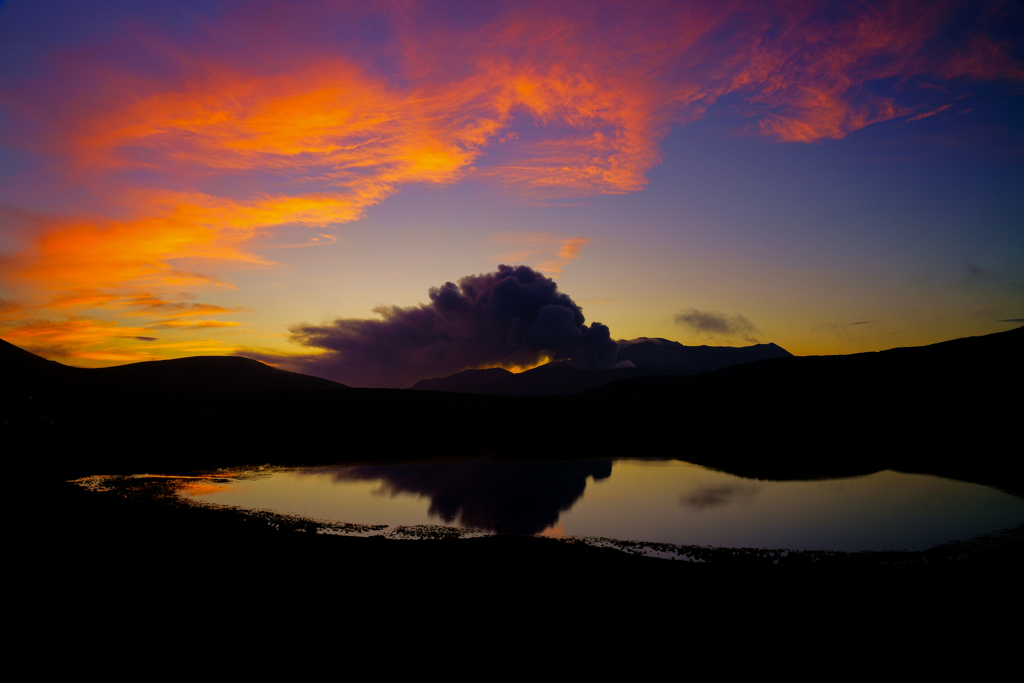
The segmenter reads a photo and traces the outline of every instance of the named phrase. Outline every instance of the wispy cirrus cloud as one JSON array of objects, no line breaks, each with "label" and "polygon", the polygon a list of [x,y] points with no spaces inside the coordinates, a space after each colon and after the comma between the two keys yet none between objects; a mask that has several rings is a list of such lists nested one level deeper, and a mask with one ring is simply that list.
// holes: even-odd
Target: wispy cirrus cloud
[{"label": "wispy cirrus cloud", "polygon": [[969,261],[964,264],[964,273],[962,282],[965,286],[970,287],[994,284],[1003,282],[1005,278],[998,272],[992,269],[981,266]]},{"label": "wispy cirrus cloud", "polygon": [[944,104],[932,110],[920,113],[908,119],[907,120],[907,124],[913,122],[927,118],[948,110],[952,106],[949,104]]},{"label": "wispy cirrus cloud", "polygon": [[234,321],[203,320],[190,320],[170,319],[155,322],[149,327],[156,328],[182,328],[193,329],[214,328],[237,327],[242,324]]}]

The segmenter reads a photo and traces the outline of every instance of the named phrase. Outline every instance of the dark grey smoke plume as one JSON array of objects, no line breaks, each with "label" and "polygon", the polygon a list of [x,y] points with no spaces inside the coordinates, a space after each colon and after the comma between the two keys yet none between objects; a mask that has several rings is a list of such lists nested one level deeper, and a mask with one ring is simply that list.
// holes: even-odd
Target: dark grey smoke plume
[{"label": "dark grey smoke plume", "polygon": [[675,317],[676,324],[687,327],[698,333],[728,335],[758,332],[757,328],[747,319],[741,315],[727,316],[723,313],[712,311],[703,311],[696,309],[688,309],[678,313]]},{"label": "dark grey smoke plume", "polygon": [[607,327],[597,322],[587,326],[581,309],[548,278],[526,266],[499,266],[497,272],[463,277],[455,284],[449,282],[429,290],[430,303],[406,308],[394,306],[374,309],[381,319],[339,319],[328,325],[300,325],[290,328],[294,340],[306,346],[325,349],[332,353],[307,359],[301,370],[355,386],[406,387],[421,379],[448,375],[471,367],[533,364],[545,358],[567,360],[586,368],[605,368],[615,363],[617,350]]}]

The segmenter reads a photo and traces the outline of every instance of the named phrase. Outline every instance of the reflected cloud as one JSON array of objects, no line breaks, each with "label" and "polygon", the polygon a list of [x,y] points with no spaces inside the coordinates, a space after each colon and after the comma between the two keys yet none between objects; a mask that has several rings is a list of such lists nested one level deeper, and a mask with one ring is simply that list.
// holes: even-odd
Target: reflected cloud
[{"label": "reflected cloud", "polygon": [[[380,495],[413,494],[431,499],[429,514],[440,518],[446,523],[504,534],[560,533],[559,514],[570,509],[583,494],[589,478],[602,481],[611,475],[613,461],[553,462],[504,462],[477,460],[478,461],[387,466],[364,466],[333,470],[334,480],[381,481]],[[331,470],[311,470],[309,474],[322,474]]]},{"label": "reflected cloud", "polygon": [[727,506],[739,502],[746,502],[755,497],[761,488],[755,484],[733,484],[729,485],[707,487],[703,486],[698,487],[695,491],[687,495],[681,495],[679,499],[681,505],[685,506],[697,511]]}]

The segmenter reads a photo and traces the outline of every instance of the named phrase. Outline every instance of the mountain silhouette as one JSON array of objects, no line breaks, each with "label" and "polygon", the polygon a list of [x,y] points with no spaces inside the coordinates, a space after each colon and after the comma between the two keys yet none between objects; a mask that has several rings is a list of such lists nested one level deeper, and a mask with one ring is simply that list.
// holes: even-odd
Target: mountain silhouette
[{"label": "mountain silhouette", "polygon": [[654,370],[671,370],[689,374],[694,374],[759,360],[793,356],[789,352],[772,343],[760,344],[744,347],[687,346],[677,342],[659,338],[640,338],[633,340],[619,342],[618,361],[631,361],[636,368]]},{"label": "mountain silhouette", "polygon": [[[613,381],[575,394],[522,397],[389,389],[345,389],[329,381],[280,371],[243,358],[199,358],[151,362],[104,369],[79,369],[44,360],[8,344],[0,344],[0,436],[11,451],[71,478],[97,472],[130,472],[223,467],[272,462],[277,464],[386,463],[477,458],[484,452],[505,460],[569,460],[632,457],[675,458],[752,478],[783,479],[867,474],[884,469],[932,474],[1024,491],[1024,460],[1018,453],[1019,387],[1024,379],[1024,327],[1011,331],[917,347],[841,356],[767,358],[696,374],[627,375],[651,371],[637,368],[606,371]],[[550,364],[513,377],[513,381],[564,377],[604,378],[563,364]],[[506,370],[485,370],[466,375],[509,379]],[[118,445],[84,454],[83,445],[95,442]]]},{"label": "mountain silhouette", "polygon": [[765,359],[792,357],[790,353],[774,344],[762,344],[746,347],[687,346],[669,340],[654,338],[640,338],[635,340],[619,341],[618,361],[630,361],[633,366],[599,370],[581,369],[568,362],[549,363],[521,373],[513,373],[500,368],[466,370],[447,377],[423,380],[415,384],[411,389],[502,396],[541,396],[572,395],[622,379],[650,376],[694,374]]},{"label": "mountain silhouette", "polygon": [[142,362],[104,368],[87,369],[68,366],[40,357],[0,339],[0,369],[5,379],[4,393],[11,394],[82,390],[131,392],[221,394],[278,391],[301,391],[323,389],[348,389],[345,385],[324,379],[281,370],[248,358],[232,356],[204,356]]},{"label": "mountain silhouette", "polygon": [[447,377],[423,380],[412,386],[411,390],[418,390],[517,397],[571,395],[620,379],[637,376],[640,372],[634,368],[621,368],[601,370],[591,370],[581,369],[567,363],[556,362],[546,364],[518,374],[501,368],[475,369],[466,370]]},{"label": "mountain silhouette", "polygon": [[[1009,331],[922,346],[840,356],[791,357],[761,360],[694,375],[625,378],[575,396],[583,410],[602,410],[631,427],[630,437],[618,440],[627,448],[675,454],[682,459],[749,477],[770,479],[871,473],[883,469],[934,474],[1024,491],[1024,460],[1014,447],[1020,408],[1016,393],[1024,377],[1024,327]],[[614,448],[615,433],[604,437],[603,442]]]},{"label": "mountain silhouette", "polygon": [[[957,392],[970,393],[984,387],[995,388],[1002,378],[1019,377],[1024,366],[1024,327],[983,336],[963,338],[919,347],[902,347],[882,351],[830,356],[781,356],[725,367],[709,372],[686,376],[647,376],[627,378],[586,391],[588,399],[627,401],[661,399],[704,387],[724,385],[735,386],[767,382],[778,383],[777,391],[794,392],[799,385],[804,392],[821,391],[835,404],[847,403],[854,399],[877,403],[891,400],[895,390],[908,402],[913,399],[929,402],[942,395],[950,403]],[[793,396],[794,405],[803,405],[807,398]],[[977,395],[978,401],[1001,395],[994,391],[987,396]]]}]

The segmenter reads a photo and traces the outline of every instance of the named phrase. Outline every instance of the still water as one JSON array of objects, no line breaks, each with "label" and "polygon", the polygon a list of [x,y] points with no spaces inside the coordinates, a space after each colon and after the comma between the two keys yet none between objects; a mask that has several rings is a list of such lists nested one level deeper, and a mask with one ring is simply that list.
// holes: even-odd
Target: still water
[{"label": "still water", "polygon": [[530,463],[508,463],[482,459],[477,461],[385,466],[364,466],[275,471],[220,480],[217,485],[184,487],[180,494],[193,500],[248,509],[259,509],[341,523],[386,526],[448,525],[495,533],[518,533],[603,538],[671,544],[806,550],[921,550],[942,543],[1016,526],[1024,522],[1024,500],[988,487],[931,476],[884,471],[861,477],[825,480],[776,482],[747,479],[679,461],[618,460]]}]

